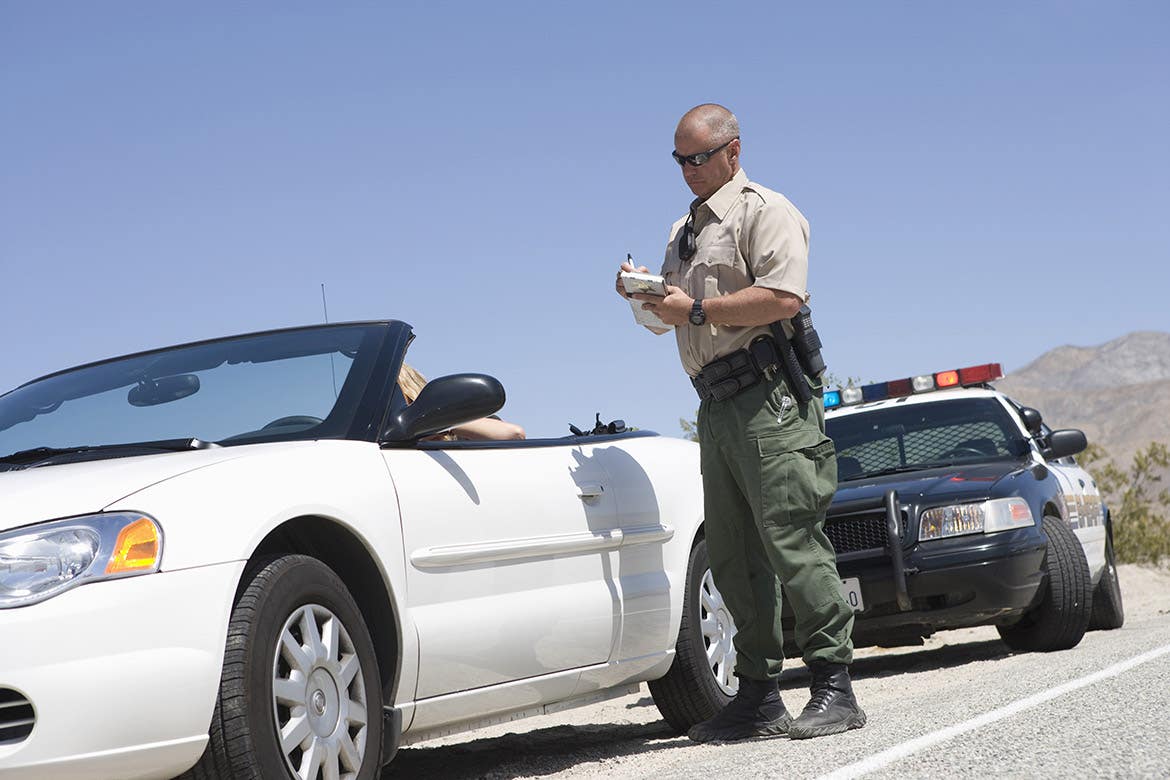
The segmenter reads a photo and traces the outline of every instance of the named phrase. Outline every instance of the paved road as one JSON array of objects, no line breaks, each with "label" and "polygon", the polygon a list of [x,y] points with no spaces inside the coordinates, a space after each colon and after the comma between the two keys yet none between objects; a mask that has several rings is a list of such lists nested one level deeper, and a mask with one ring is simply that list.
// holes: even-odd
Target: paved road
[{"label": "paved road", "polygon": [[[453,778],[592,777],[653,778],[860,777],[886,778],[1049,777],[1170,777],[1170,574],[1124,567],[1121,575],[1127,610],[1127,624],[1118,631],[1091,633],[1073,650],[1050,654],[1013,654],[989,628],[939,634],[920,648],[862,650],[854,667],[855,687],[871,722],[863,729],[834,737],[798,742],[782,738],[727,745],[696,745],[672,733],[660,719],[646,690],[614,701],[403,748],[383,779],[432,777]],[[807,697],[807,672],[798,664],[783,675],[781,686],[790,709],[799,709]]]}]

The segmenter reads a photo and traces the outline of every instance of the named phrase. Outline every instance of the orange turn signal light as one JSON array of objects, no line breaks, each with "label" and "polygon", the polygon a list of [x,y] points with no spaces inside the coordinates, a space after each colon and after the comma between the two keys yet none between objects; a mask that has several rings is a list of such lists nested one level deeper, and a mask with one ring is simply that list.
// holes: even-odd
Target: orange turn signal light
[{"label": "orange turn signal light", "polygon": [[159,530],[155,523],[147,518],[143,517],[122,528],[118,535],[114,548],[106,568],[106,574],[114,574],[152,569],[157,565],[160,548],[160,539]]}]

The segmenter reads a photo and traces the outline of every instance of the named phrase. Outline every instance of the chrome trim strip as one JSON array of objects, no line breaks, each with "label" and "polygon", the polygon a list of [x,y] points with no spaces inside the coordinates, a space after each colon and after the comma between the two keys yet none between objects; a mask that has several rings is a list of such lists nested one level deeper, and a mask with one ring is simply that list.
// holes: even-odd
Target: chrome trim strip
[{"label": "chrome trim strip", "polygon": [[672,539],[675,532],[671,526],[656,524],[625,529],[622,548],[638,545],[647,544],[664,543]]},{"label": "chrome trim strip", "polygon": [[623,532],[619,529],[610,529],[595,533],[585,532],[552,536],[494,541],[462,545],[452,545],[423,548],[410,553],[411,564],[420,569],[430,569],[475,564],[511,561],[558,555],[575,555],[614,550],[622,546]]},{"label": "chrome trim strip", "polygon": [[413,566],[419,569],[432,569],[476,564],[515,561],[558,555],[577,555],[610,551],[638,545],[664,543],[674,537],[674,528],[663,525],[650,525],[626,529],[610,529],[593,533],[585,532],[552,536],[493,541],[462,545],[451,545],[422,548],[411,553],[410,559]]}]

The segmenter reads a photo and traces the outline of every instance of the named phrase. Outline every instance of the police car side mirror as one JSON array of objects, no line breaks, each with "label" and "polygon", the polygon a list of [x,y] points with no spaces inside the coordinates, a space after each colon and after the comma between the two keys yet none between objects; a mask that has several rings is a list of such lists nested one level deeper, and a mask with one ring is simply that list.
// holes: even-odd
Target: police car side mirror
[{"label": "police car side mirror", "polygon": [[1087,438],[1081,430],[1075,429],[1064,429],[1051,432],[1049,439],[1048,446],[1043,449],[1042,453],[1046,459],[1056,459],[1075,455],[1085,450],[1087,446]]},{"label": "police car side mirror", "polygon": [[1040,436],[1042,428],[1042,417],[1039,411],[1033,408],[1027,407],[1020,407],[1019,414],[1028,431],[1034,436]]},{"label": "police car side mirror", "polygon": [[503,406],[506,398],[503,386],[497,379],[488,375],[465,373],[436,378],[425,385],[415,401],[391,416],[381,438],[383,443],[408,443],[495,413]]}]

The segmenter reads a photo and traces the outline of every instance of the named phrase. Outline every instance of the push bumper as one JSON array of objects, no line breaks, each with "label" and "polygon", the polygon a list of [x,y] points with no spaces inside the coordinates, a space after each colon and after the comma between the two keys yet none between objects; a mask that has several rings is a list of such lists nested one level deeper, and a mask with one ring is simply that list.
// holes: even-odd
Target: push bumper
[{"label": "push bumper", "polygon": [[84,585],[39,604],[0,612],[0,687],[28,701],[34,720],[30,733],[0,743],[0,775],[4,778],[140,778],[173,776],[192,766],[204,750],[220,677],[228,619],[235,589],[244,565],[243,561]]},{"label": "push bumper", "polygon": [[926,636],[937,630],[985,624],[1023,612],[1038,599],[1044,579],[1042,564],[1047,546],[1043,537],[1029,529],[1005,533],[959,545],[947,544],[959,540],[920,544],[905,557],[905,585],[908,603],[899,604],[898,585],[888,562],[870,563],[859,561],[838,564],[840,577],[857,577],[860,581],[866,609],[855,621],[854,637],[861,643],[878,643],[894,631],[901,630]]}]

